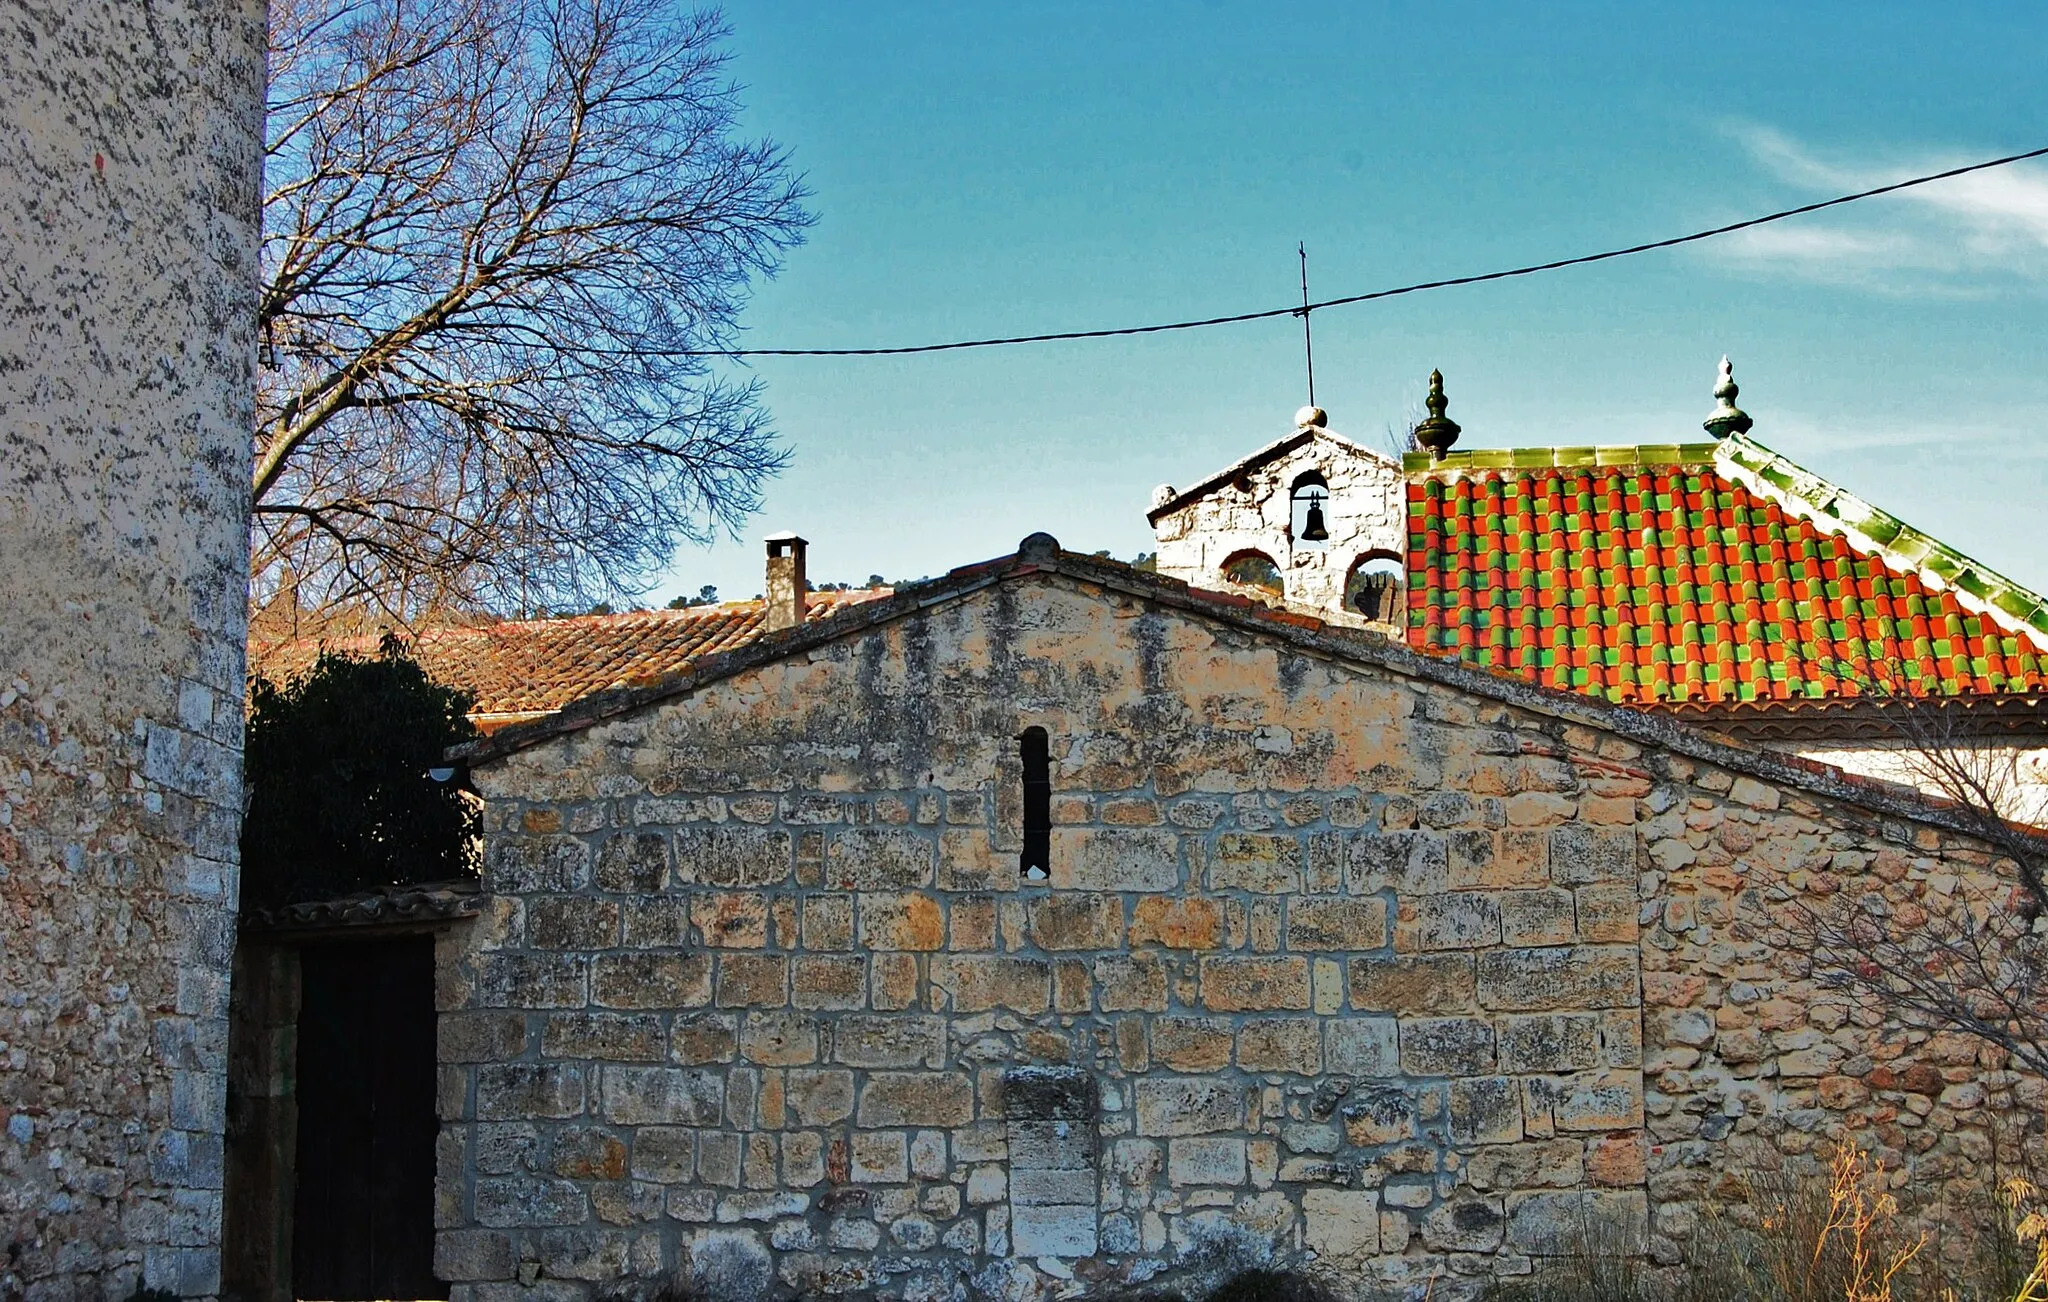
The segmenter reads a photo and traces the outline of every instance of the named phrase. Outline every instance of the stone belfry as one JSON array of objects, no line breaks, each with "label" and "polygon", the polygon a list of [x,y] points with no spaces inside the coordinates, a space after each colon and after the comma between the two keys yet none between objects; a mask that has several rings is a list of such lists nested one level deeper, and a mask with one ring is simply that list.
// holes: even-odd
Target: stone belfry
[{"label": "stone belfry", "polygon": [[[1255,598],[1310,610],[1337,621],[1396,631],[1401,610],[1402,560],[1407,542],[1403,471],[1398,461],[1330,430],[1325,410],[1310,405],[1296,413],[1293,431],[1185,489],[1162,484],[1155,492],[1148,518],[1156,531],[1158,572],[1203,588],[1240,591]],[[1440,377],[1432,396],[1441,399]]]},{"label": "stone belfry", "polygon": [[8,123],[0,133],[0,412],[0,942],[0,1298],[127,1298],[139,1285],[195,1297],[219,1292],[229,975],[237,895],[265,13],[263,0],[78,1],[10,9],[0,47]]}]

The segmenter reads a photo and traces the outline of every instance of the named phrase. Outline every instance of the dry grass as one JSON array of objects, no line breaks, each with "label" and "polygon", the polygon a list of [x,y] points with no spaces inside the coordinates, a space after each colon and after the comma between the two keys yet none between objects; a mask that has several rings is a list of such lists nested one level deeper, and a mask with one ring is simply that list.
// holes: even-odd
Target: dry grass
[{"label": "dry grass", "polygon": [[1682,1273],[1659,1274],[1609,1247],[1617,1238],[1588,1226],[1579,1249],[1550,1263],[1530,1280],[1490,1288],[1487,1302],[2048,1302],[2048,1199],[2027,1179],[2007,1179],[1996,1192],[1964,1205],[1944,1204],[1915,1219],[1903,1211],[1884,1167],[1851,1146],[1836,1152],[1823,1178],[1780,1175],[1746,1181],[1752,1224],[1738,1224],[1732,1216],[1709,1215],[1689,1243],[1689,1263]]}]

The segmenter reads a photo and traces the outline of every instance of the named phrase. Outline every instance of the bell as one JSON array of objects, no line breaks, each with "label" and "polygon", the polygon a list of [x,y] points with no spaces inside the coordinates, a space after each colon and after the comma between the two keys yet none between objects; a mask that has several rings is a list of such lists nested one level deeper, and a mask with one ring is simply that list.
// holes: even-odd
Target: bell
[{"label": "bell", "polygon": [[1319,542],[1326,541],[1329,535],[1325,522],[1320,499],[1311,497],[1307,507],[1304,527],[1301,536],[1304,541]]}]

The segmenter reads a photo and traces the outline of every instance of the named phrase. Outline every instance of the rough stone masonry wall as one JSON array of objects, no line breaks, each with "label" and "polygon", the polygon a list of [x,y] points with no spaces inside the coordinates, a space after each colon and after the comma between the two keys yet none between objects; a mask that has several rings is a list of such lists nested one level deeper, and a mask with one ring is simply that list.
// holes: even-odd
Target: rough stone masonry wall
[{"label": "rough stone masonry wall", "polygon": [[[488,802],[490,917],[445,944],[440,1269],[463,1297],[512,1297],[521,1283],[575,1297],[601,1281],[717,1261],[802,1290],[1027,1296],[1067,1275],[1140,1279],[1205,1245],[1255,1242],[1338,1265],[1379,1285],[1460,1290],[1572,1246],[1588,1214],[1649,1245],[1656,1178],[1712,1162],[1720,1124],[1679,1162],[1664,1133],[1702,1110],[1659,1076],[1646,1134],[1639,974],[1726,970],[1697,890],[1650,866],[1681,861],[1704,825],[1742,824],[1780,795],[1596,731],[1376,669],[1338,665],[1124,598],[1046,582],[996,590],[518,754],[477,771]],[[1055,755],[1051,881],[1020,883],[1016,734],[1045,726]],[[1833,809],[1784,801],[1794,840],[1877,848],[1882,833]],[[1812,1036],[1780,1025],[1738,1075],[1804,1071]],[[1673,1039],[1700,1036],[1692,1008],[1655,1022],[1662,1071]],[[1660,1251],[1684,1228],[1657,1206]]]},{"label": "rough stone masonry wall", "polygon": [[0,21],[0,80],[7,88],[0,140],[0,695],[0,1298],[124,1298],[138,1279],[193,1296],[217,1289],[225,1037],[239,811],[248,477],[264,15],[262,0],[79,1],[10,6]]}]

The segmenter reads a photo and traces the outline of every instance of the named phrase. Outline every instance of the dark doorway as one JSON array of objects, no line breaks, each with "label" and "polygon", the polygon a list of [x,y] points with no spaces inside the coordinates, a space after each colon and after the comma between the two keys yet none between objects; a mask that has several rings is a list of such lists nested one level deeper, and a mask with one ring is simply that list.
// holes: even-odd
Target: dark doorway
[{"label": "dark doorway", "polygon": [[302,950],[297,1069],[298,1123],[292,1259],[295,1298],[354,1302],[369,1299],[445,1299],[449,1291],[432,1274],[436,1118],[435,1075],[434,943],[430,935],[381,940],[308,945]]}]

